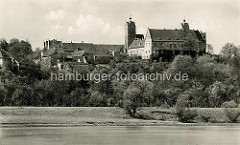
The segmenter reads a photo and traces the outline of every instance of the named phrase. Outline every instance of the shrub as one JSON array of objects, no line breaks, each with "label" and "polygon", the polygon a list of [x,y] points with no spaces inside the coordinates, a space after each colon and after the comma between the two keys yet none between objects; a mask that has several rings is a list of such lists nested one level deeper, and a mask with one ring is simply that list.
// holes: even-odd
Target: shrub
[{"label": "shrub", "polygon": [[140,108],[142,104],[141,97],[141,92],[138,88],[132,87],[134,88],[129,88],[124,92],[123,97],[124,95],[123,102],[124,110],[125,110],[127,114],[128,114],[132,117],[135,117],[136,112],[138,108]]},{"label": "shrub", "polygon": [[142,110],[138,112],[137,112],[135,116],[136,118],[140,119],[144,119],[148,120],[155,119],[152,115],[151,112],[147,111],[142,111]]},{"label": "shrub", "polygon": [[165,103],[160,106],[162,108],[170,108],[170,107],[166,101]]},{"label": "shrub", "polygon": [[198,109],[198,112],[197,110],[198,117],[196,118],[198,118],[200,122],[204,122],[217,123],[225,123],[229,121],[229,120],[224,111],[222,108],[205,108],[203,109]]},{"label": "shrub", "polygon": [[221,107],[224,108],[237,108],[238,106],[238,104],[233,100],[229,101],[227,101],[223,103],[222,103]]},{"label": "shrub", "polygon": [[204,122],[212,122],[210,121],[212,117],[211,116],[209,113],[200,113],[199,115],[199,119]]},{"label": "shrub", "polygon": [[176,114],[180,122],[189,123],[195,122],[194,121],[195,117],[196,119],[197,114],[196,110],[190,110],[188,107],[187,109],[183,108],[178,108]]},{"label": "shrub", "polygon": [[227,101],[225,102],[221,105],[224,109],[225,107],[224,111],[229,120],[233,123],[234,123],[238,122],[238,118],[240,115],[240,111],[238,108],[237,110],[238,104],[233,100],[231,101]]},{"label": "shrub", "polygon": [[238,118],[240,115],[240,110],[236,108],[225,108],[225,110],[224,110],[226,115],[232,123],[234,123],[238,122]]}]

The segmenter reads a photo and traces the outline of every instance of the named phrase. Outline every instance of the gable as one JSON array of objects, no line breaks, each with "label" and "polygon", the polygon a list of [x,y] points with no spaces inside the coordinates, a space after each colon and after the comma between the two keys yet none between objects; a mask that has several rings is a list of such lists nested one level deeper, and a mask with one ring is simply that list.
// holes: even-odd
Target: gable
[{"label": "gable", "polygon": [[150,29],[148,28],[145,39],[152,39],[151,32],[150,34]]}]

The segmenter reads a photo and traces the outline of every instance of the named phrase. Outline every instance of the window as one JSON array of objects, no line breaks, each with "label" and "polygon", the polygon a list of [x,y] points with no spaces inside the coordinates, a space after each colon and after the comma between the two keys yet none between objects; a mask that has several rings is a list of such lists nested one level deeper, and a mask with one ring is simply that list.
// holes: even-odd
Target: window
[{"label": "window", "polygon": [[160,43],[160,46],[163,46],[163,43]]},{"label": "window", "polygon": [[147,55],[147,50],[146,53]]},{"label": "window", "polygon": [[170,48],[172,48],[172,44],[170,44]]},{"label": "window", "polygon": [[177,46],[178,45],[174,44],[174,48],[177,48]]},{"label": "window", "polygon": [[150,54],[150,49],[149,52]]}]

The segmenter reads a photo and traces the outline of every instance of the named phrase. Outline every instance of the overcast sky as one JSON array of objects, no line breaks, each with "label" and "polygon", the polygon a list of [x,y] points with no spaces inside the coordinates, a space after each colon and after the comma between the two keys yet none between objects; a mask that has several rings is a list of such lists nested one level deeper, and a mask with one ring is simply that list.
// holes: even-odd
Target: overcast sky
[{"label": "overcast sky", "polygon": [[81,41],[94,43],[115,44],[124,44],[124,26],[130,15],[136,23],[138,33],[146,33],[147,28],[157,28],[161,29],[165,28],[170,29],[181,28],[180,24],[185,17],[190,26],[190,29],[198,29],[207,32],[207,43],[212,44],[215,52],[218,52],[226,42],[231,42],[239,46],[240,42],[240,0],[185,0],[102,0],[19,0],[0,0],[0,38],[5,38],[9,41],[12,38],[17,38],[29,41],[32,45],[34,50],[37,47],[43,48],[43,40],[56,38],[65,42],[81,42]]}]

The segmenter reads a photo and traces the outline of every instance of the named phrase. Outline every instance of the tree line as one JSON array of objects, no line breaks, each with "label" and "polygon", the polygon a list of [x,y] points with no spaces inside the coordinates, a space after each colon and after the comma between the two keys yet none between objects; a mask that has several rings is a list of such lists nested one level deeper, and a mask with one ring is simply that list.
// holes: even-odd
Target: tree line
[{"label": "tree line", "polygon": [[18,60],[20,65],[18,70],[15,66],[8,65],[6,69],[0,69],[1,84],[0,89],[0,106],[72,106],[97,107],[110,106],[125,107],[129,114],[135,115],[137,107],[158,106],[172,107],[179,105],[190,107],[219,107],[226,101],[233,101],[240,104],[240,47],[230,43],[224,44],[218,59],[215,59],[214,55],[209,53],[201,56],[195,59],[187,55],[177,55],[172,62],[165,62],[152,60],[144,61],[136,58],[128,57],[123,60],[116,58],[111,58],[108,64],[102,65],[93,65],[87,70],[79,70],[83,73],[101,73],[115,74],[122,73],[163,73],[172,74],[180,72],[188,74],[189,78],[187,81],[156,81],[144,80],[140,81],[122,80],[109,80],[96,83],[93,81],[75,81],[71,80],[65,81],[52,81],[50,78],[50,72],[58,73],[60,71],[55,68],[41,68],[40,64],[35,63],[34,60],[40,57],[41,49],[32,50],[31,44],[27,41],[21,40],[14,38],[8,42],[4,39],[0,39],[0,49]]}]

